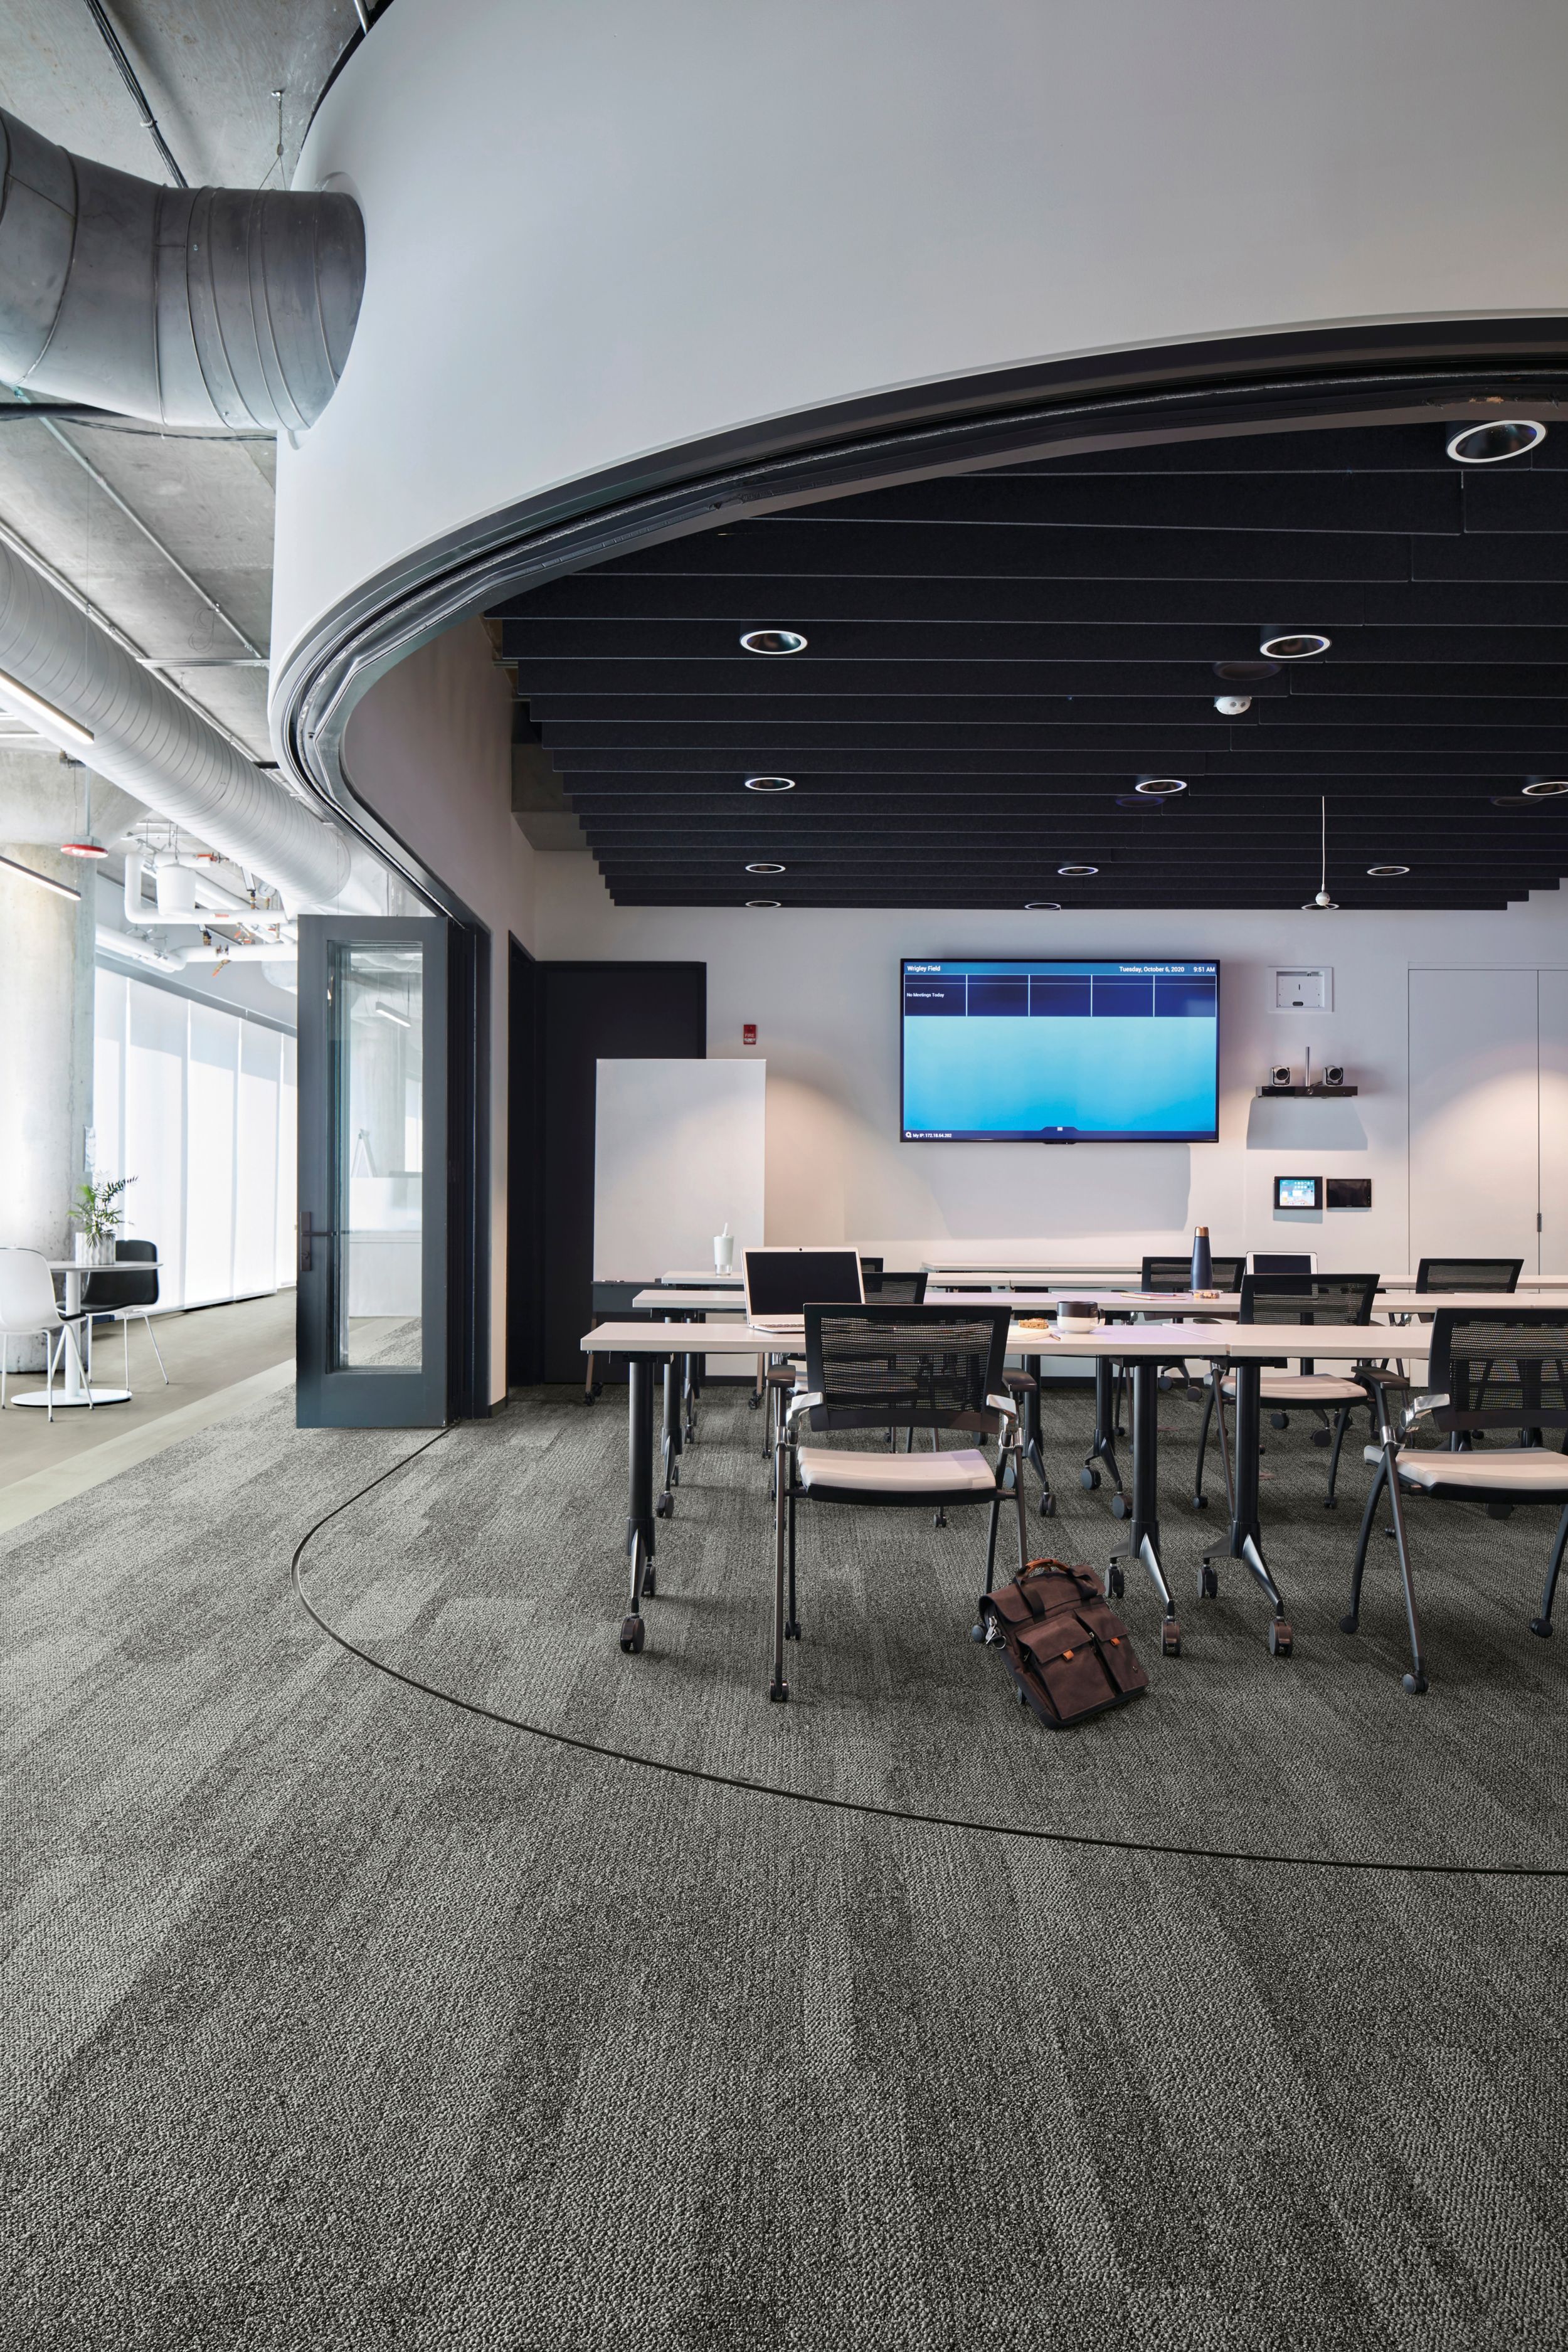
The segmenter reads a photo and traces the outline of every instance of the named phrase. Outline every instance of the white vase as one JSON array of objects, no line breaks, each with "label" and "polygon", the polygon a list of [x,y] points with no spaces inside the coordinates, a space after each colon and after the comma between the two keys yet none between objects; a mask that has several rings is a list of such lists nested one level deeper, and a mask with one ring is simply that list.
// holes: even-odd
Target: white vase
[{"label": "white vase", "polygon": [[112,1266],[116,1262],[116,1246],[115,1236],[111,1234],[90,1242],[87,1264],[97,1266]]},{"label": "white vase", "polygon": [[90,1263],[88,1237],[84,1232],[79,1231],[73,1236],[73,1247],[74,1262],[79,1265],[85,1265]]}]

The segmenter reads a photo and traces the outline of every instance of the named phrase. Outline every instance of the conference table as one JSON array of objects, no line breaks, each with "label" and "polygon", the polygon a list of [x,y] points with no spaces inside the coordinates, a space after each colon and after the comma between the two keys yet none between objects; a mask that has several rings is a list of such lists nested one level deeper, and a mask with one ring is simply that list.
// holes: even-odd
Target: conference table
[{"label": "conference table", "polygon": [[[1293,1639],[1282,1595],[1263,1556],[1259,1511],[1260,1385],[1263,1364],[1310,1353],[1316,1360],[1353,1363],[1366,1360],[1373,1325],[1229,1324],[1220,1348],[1214,1324],[1194,1319],[1100,1324],[1093,1332],[1061,1337],[1015,1322],[1009,1333],[1008,1352],[1118,1360],[1130,1367],[1132,1388],[1132,1473],[1129,1533],[1108,1564],[1107,1592],[1121,1595],[1126,1565],[1142,1566],[1164,1612],[1161,1645],[1168,1656],[1180,1654],[1182,1632],[1162,1560],[1158,1513],[1158,1372],[1161,1363],[1190,1356],[1228,1361],[1235,1372],[1236,1454],[1232,1514],[1226,1542],[1205,1555],[1205,1569],[1227,1557],[1241,1561],[1270,1602],[1269,1648],[1289,1656]],[[628,1604],[619,1636],[623,1651],[635,1654],[644,1647],[643,1602],[656,1592],[652,1401],[654,1369],[672,1357],[670,1327],[646,1321],[607,1321],[583,1336],[583,1352],[623,1356],[628,1364],[628,1471],[626,1549],[629,1563]],[[773,1329],[740,1322],[706,1326],[704,1353],[745,1359],[781,1352],[780,1334]],[[1211,1574],[1203,1590],[1212,1598],[1217,1582]],[[1476,1294],[1494,1306],[1498,1294]]]}]

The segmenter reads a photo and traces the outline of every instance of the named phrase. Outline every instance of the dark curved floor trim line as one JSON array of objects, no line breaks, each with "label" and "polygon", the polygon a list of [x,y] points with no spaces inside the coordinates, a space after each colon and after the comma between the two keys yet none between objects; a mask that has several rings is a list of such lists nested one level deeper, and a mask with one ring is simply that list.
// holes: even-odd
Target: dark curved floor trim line
[{"label": "dark curved floor trim line", "polygon": [[397,1669],[350,1640],[316,1609],[305,1589],[301,1565],[309,1544],[321,1530],[452,1433],[447,1428],[427,1440],[313,1523],[291,1555],[290,1578],[296,1599],[313,1622],[340,1648],[386,1678],[440,1704],[552,1745],[623,1765],[714,1787],[857,1816],[1080,1849],[1282,1867],[1447,1878],[1554,1881],[1568,1879],[1568,1865],[1477,1864],[1331,1857],[1146,1842],[879,1805],[713,1772],[600,1743],[536,1725],[472,1701]]}]

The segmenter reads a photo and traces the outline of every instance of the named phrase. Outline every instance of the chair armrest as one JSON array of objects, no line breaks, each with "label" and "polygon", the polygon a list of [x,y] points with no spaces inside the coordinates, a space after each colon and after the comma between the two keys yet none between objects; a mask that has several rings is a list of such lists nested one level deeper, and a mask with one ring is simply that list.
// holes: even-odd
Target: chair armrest
[{"label": "chair armrest", "polygon": [[1009,1420],[1016,1420],[1019,1417],[1016,1401],[1012,1397],[990,1393],[986,1400],[987,1408],[997,1412]]},{"label": "chair armrest", "polygon": [[798,1416],[823,1403],[825,1399],[820,1391],[796,1392],[790,1401],[787,1415],[787,1424],[792,1424]]}]

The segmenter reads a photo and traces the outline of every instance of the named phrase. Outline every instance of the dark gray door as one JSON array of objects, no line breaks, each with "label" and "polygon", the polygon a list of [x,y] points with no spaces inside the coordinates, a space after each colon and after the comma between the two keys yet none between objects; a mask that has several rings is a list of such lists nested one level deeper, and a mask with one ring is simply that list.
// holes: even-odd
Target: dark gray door
[{"label": "dark gray door", "polygon": [[440,1426],[448,1417],[448,1066],[454,925],[443,918],[389,919],[305,917],[300,922],[299,1066],[300,1260],[297,1320],[297,1418],[301,1426]]}]

